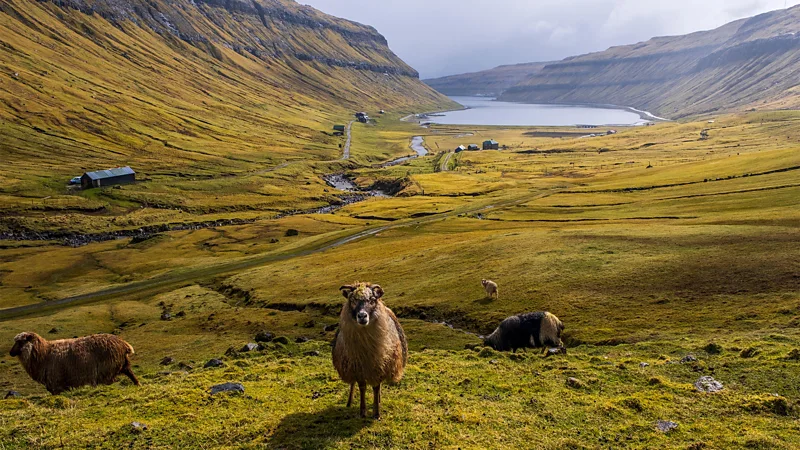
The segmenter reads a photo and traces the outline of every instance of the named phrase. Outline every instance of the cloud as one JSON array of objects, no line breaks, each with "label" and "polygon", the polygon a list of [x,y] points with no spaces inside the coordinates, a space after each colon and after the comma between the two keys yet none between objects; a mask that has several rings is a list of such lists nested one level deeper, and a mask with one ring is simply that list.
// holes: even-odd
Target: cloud
[{"label": "cloud", "polygon": [[[324,12],[374,26],[387,37],[391,48],[403,59],[418,70],[423,78],[487,69],[502,64],[557,60],[570,56],[603,50],[611,46],[636,43],[657,36],[684,34],[717,27],[733,20],[784,7],[784,0],[671,0],[667,2],[658,0],[389,0],[372,1],[353,0],[301,0]],[[800,5],[800,0],[788,0],[787,6]]]}]

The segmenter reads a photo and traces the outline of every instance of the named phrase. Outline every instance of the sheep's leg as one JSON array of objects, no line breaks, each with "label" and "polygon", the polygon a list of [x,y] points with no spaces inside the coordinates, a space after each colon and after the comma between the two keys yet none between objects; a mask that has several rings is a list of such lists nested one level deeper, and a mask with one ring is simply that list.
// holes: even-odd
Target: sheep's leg
[{"label": "sheep's leg", "polygon": [[347,404],[347,408],[350,408],[352,404],[353,398],[354,397],[355,383],[351,383],[350,386],[349,396],[348,399]]},{"label": "sheep's leg", "polygon": [[374,411],[373,418],[379,421],[380,417],[380,412],[381,390],[381,385],[379,384],[373,387],[374,399]]},{"label": "sheep's leg", "polygon": [[366,417],[366,382],[359,382],[360,398],[360,415],[362,418]]},{"label": "sheep's leg", "polygon": [[125,366],[123,368],[121,372],[121,374],[123,374],[127,376],[136,386],[140,386],[140,382],[132,371],[130,364],[130,362],[127,362]]}]

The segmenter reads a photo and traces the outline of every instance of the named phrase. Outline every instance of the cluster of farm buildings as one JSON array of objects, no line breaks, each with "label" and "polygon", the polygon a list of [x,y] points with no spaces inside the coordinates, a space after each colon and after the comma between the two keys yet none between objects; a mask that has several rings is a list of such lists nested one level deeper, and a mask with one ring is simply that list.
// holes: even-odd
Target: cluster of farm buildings
[{"label": "cluster of farm buildings", "polygon": [[[482,143],[482,150],[499,150],[500,146],[498,142],[494,140],[487,140]],[[470,151],[476,151],[481,149],[477,144],[471,144],[467,146],[459,145],[455,150],[455,152],[458,153],[469,150]]]}]

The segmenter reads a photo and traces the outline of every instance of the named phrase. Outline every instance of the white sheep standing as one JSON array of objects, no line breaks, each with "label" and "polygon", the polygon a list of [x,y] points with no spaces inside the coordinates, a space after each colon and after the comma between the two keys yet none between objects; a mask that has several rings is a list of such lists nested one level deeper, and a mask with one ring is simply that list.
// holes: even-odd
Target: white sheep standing
[{"label": "white sheep standing", "polygon": [[496,299],[499,297],[497,284],[491,280],[483,279],[481,283],[485,290],[487,297]]}]

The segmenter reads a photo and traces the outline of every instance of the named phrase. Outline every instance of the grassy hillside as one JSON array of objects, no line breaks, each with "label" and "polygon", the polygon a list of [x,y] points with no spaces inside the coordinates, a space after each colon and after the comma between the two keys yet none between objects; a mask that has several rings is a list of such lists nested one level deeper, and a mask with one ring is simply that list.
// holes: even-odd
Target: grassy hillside
[{"label": "grassy hillside", "polygon": [[[355,111],[385,109],[395,114],[444,107],[451,103],[419,81],[415,72],[388,49],[385,39],[372,28],[326,15],[291,1],[239,2],[82,1],[50,2],[11,0],[0,2],[0,157],[5,163],[0,170],[0,211],[17,215],[26,210],[100,213],[118,215],[149,206],[192,213],[220,213],[240,210],[283,211],[287,204],[323,204],[324,186],[316,177],[308,190],[283,195],[289,174],[312,173],[308,165],[279,172],[287,162],[298,161],[310,163],[340,159],[344,140],[331,134],[333,124],[346,123]],[[114,192],[76,192],[65,187],[68,179],[85,171],[130,164],[143,182]],[[198,207],[198,198],[210,196],[216,200]]]},{"label": "grassy hillside", "polygon": [[504,65],[488,70],[424,80],[426,84],[439,92],[453,96],[498,96],[507,89],[518,84],[533,75],[541,71],[548,63],[525,63],[513,65]]},{"label": "grassy hillside", "polygon": [[711,112],[753,109],[796,108],[800,106],[800,98],[796,94],[800,63],[800,7],[785,9],[730,23],[714,30],[673,37],[658,37],[642,43],[611,48],[602,52],[573,57],[545,66],[542,70],[504,92],[500,99],[536,103],[589,103],[625,105],[647,110],[663,117],[674,118]]},{"label": "grassy hillside", "polygon": [[[20,391],[23,397],[0,401],[0,441],[9,448],[66,446],[336,448],[495,448],[500,446],[546,448],[796,448],[800,443],[798,424],[800,327],[800,155],[797,151],[800,115],[791,111],[722,116],[708,122],[666,123],[591,139],[574,137],[575,129],[433,127],[427,131],[385,119],[362,132],[382,150],[423,131],[432,155],[393,168],[353,167],[350,173],[364,186],[384,178],[404,180],[399,196],[358,202],[330,214],[304,215],[212,229],[164,233],[148,242],[114,241],[71,249],[38,241],[7,243],[2,252],[0,297],[6,307],[138,283],[151,287],[127,294],[109,292],[101,299],[0,321],[0,341],[7,344],[0,360],[0,387]],[[328,357],[333,332],[323,329],[334,322],[342,300],[336,288],[355,279],[380,283],[409,337],[411,351],[406,379],[384,392],[382,421],[358,420],[355,409],[343,409],[347,387],[337,380]],[[29,329],[52,339],[103,331],[118,333],[136,347],[135,368],[144,385],[85,388],[55,398],[31,381],[6,351],[14,334]],[[508,314],[547,309],[565,321],[569,354],[545,359],[532,352],[510,355],[470,346]],[[454,155],[447,173],[436,172],[445,149],[491,136],[509,149]],[[263,329],[289,340],[252,353],[234,353]],[[227,381],[244,383],[245,395],[208,395],[209,386]],[[725,386],[721,392],[706,395],[693,386],[701,376],[712,376]],[[480,278],[491,278],[500,285],[500,300],[484,300]],[[677,422],[679,428],[665,433],[657,430],[657,420]],[[222,358],[223,368],[202,368],[209,358]],[[148,430],[134,432],[131,421],[146,423]],[[700,140],[700,130],[711,127],[708,140]]]}]

